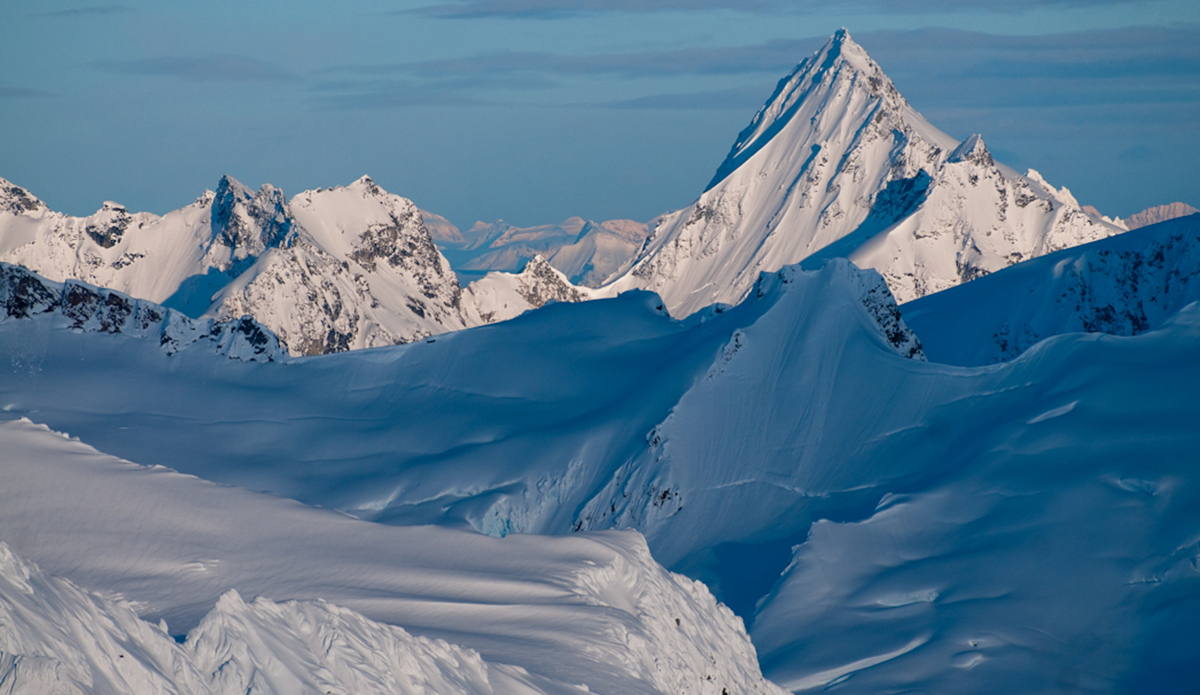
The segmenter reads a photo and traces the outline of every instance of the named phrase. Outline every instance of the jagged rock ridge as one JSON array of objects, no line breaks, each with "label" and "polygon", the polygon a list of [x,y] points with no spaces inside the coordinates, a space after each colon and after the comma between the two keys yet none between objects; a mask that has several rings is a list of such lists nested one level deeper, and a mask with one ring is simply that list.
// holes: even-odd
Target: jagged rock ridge
[{"label": "jagged rock ridge", "polygon": [[134,337],[157,337],[162,350],[169,355],[192,345],[203,345],[215,352],[240,360],[266,362],[286,359],[287,353],[273,333],[248,316],[218,321],[212,318],[193,320],[173,310],[110,290],[98,288],[73,280],[62,283],[50,282],[21,267],[0,262],[0,302],[4,311],[0,319],[33,319],[46,315],[61,317],[72,328],[80,331],[130,335]]}]

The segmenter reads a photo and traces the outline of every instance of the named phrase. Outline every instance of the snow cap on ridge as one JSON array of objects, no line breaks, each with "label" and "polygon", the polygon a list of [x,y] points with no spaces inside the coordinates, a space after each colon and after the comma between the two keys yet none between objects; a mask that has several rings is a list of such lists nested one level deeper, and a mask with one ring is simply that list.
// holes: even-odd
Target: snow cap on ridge
[{"label": "snow cap on ridge", "polygon": [[786,77],[777,84],[775,91],[738,137],[724,162],[718,168],[706,191],[711,190],[771,141],[788,123],[801,103],[816,89],[835,80],[846,71],[855,77],[862,74],[874,95],[884,97],[887,108],[897,108],[905,103],[889,79],[863,48],[852,39],[844,27],[833,34],[822,48],[804,60]]},{"label": "snow cap on ridge", "polygon": [[960,162],[969,161],[984,166],[989,166],[995,163],[980,134],[971,134],[958,145],[948,158],[947,162]]},{"label": "snow cap on ridge", "polygon": [[0,177],[0,212],[9,212],[16,214],[46,209],[45,204],[25,189],[12,183]]}]

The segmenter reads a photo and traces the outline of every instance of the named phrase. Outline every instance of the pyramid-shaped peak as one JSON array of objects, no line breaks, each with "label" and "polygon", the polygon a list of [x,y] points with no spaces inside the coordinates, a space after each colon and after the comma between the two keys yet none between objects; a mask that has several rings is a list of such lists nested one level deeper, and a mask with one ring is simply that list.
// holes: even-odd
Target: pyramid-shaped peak
[{"label": "pyramid-shaped peak", "polygon": [[739,136],[725,161],[718,169],[707,190],[715,186],[775,138],[799,112],[804,111],[815,127],[817,118],[836,119],[841,113],[850,118],[857,118],[863,114],[855,113],[847,96],[852,92],[881,106],[882,111],[897,113],[908,105],[889,79],[861,46],[854,42],[848,31],[843,28],[834,33],[822,48],[800,62],[792,72],[778,83],[774,92]]},{"label": "pyramid-shaped peak", "polygon": [[843,27],[833,34],[818,54],[830,58],[842,57],[851,61],[864,63],[860,66],[855,64],[855,67],[866,68],[868,64],[874,65],[864,48],[852,39],[847,29]]},{"label": "pyramid-shaped peak", "polygon": [[348,188],[361,189],[365,195],[376,196],[386,196],[387,192],[376,184],[369,175],[364,175],[352,183]]}]

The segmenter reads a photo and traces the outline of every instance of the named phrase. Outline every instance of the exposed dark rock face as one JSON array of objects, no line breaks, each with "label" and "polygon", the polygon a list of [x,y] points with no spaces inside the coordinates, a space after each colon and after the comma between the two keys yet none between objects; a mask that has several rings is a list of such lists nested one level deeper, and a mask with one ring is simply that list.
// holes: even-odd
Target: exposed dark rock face
[{"label": "exposed dark rock face", "polygon": [[0,211],[9,212],[15,214],[21,214],[47,208],[44,204],[25,189],[0,179]]},{"label": "exposed dark rock face", "polygon": [[124,233],[132,223],[133,219],[124,206],[106,201],[99,212],[93,216],[85,228],[85,233],[94,241],[103,248],[110,248],[116,245]]}]

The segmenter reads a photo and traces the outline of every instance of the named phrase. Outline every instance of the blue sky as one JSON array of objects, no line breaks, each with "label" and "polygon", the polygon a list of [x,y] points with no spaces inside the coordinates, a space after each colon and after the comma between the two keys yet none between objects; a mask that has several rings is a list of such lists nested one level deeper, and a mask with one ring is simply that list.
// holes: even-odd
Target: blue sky
[{"label": "blue sky", "polygon": [[850,30],[921,113],[956,138],[979,131],[998,159],[1019,169],[1031,167],[1107,214],[1125,215],[1176,199],[1200,206],[1200,5],[1194,0],[1010,0],[1004,3],[971,1],[857,0],[842,2],[755,0],[417,0],[409,2],[161,2],[4,4],[0,11],[0,175],[28,188],[57,210],[87,215],[107,199],[159,213],[188,204],[226,172],[253,186],[269,181],[290,193],[349,182],[367,172],[384,187],[466,227],[479,218],[532,226],[569,217],[642,219],[686,205],[699,194],[737,135],[782,76],[842,25]]}]

